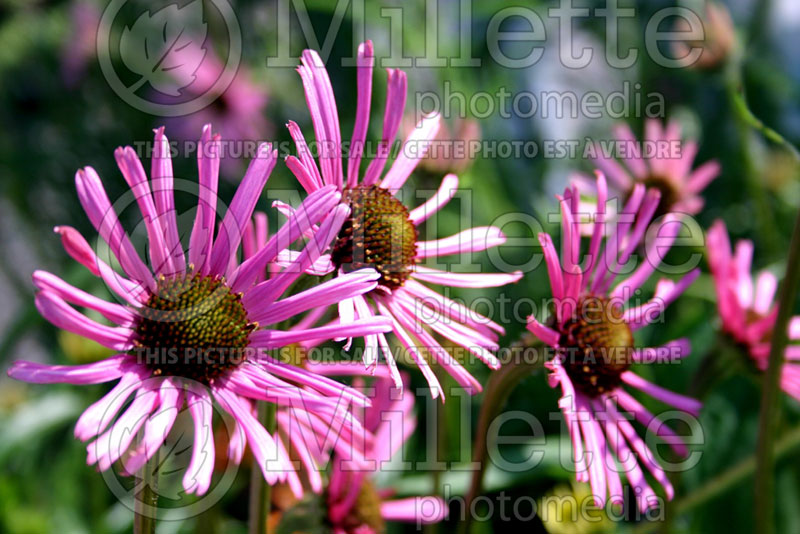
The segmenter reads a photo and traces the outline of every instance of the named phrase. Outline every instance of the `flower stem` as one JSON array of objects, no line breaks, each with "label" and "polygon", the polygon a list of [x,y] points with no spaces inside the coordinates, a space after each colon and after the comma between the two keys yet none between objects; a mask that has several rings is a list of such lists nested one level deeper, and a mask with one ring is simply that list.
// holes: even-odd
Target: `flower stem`
[{"label": "flower stem", "polygon": [[[677,501],[673,507],[674,512],[676,516],[690,511],[704,504],[743,482],[756,471],[756,455],[750,456],[708,481],[685,497]],[[777,461],[800,447],[800,425],[788,432],[774,444],[774,456]],[[661,530],[661,525],[655,522],[643,523],[634,530],[634,534],[648,534]]]},{"label": "flower stem", "polygon": [[[780,405],[781,393],[780,382],[785,350],[788,340],[788,325],[792,314],[800,280],[800,209],[798,211],[793,230],[779,301],[778,313],[773,331],[767,369],[764,373],[756,457],[755,502],[756,506],[756,518],[760,531],[769,534],[775,532],[774,502],[774,452],[772,444],[775,440],[780,420]],[[781,146],[793,156],[797,164],[800,164],[800,151],[785,139],[776,131],[766,125],[751,112],[741,91],[734,94],[734,108],[740,118],[749,126],[762,134],[769,140]]]},{"label": "flower stem", "polygon": [[487,450],[488,430],[492,421],[502,409],[511,393],[519,383],[526,377],[542,368],[545,361],[545,355],[542,344],[530,334],[526,332],[520,340],[512,345],[509,352],[510,361],[503,362],[502,367],[490,375],[484,394],[484,398],[480,409],[473,453],[473,459],[478,465],[478,469],[473,473],[468,494],[465,503],[465,520],[461,523],[460,534],[467,534],[471,523],[473,502],[480,494],[487,461]]},{"label": "flower stem", "polygon": [[780,381],[784,359],[784,354],[788,341],[788,326],[796,297],[800,280],[800,209],[794,226],[788,258],[780,295],[778,314],[773,332],[767,368],[764,373],[757,447],[757,474],[755,484],[756,518],[761,532],[768,534],[775,532],[774,515],[774,453],[772,444],[775,439],[779,425],[781,392]]},{"label": "flower stem", "polygon": [[[249,534],[266,534],[269,527],[268,523],[271,507],[271,487],[265,480],[261,469],[254,464],[251,471],[249,507]],[[275,412],[275,404],[261,401],[258,405],[258,416],[259,420],[270,434],[274,434],[276,425]]]},{"label": "flower stem", "polygon": [[137,483],[141,488],[134,498],[134,519],[133,530],[134,534],[155,534],[156,520],[156,515],[158,500],[158,482],[159,456],[157,452],[151,459],[146,462],[137,476]]}]

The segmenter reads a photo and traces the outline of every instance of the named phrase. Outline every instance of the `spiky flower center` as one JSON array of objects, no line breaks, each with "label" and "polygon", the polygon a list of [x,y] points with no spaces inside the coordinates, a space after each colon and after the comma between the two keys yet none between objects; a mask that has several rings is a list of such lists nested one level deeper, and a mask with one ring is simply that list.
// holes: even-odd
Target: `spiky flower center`
[{"label": "spiky flower center", "polygon": [[235,368],[244,361],[249,343],[249,335],[257,326],[248,320],[246,311],[241,301],[241,294],[233,293],[220,277],[188,275],[158,279],[156,292],[152,294],[145,305],[138,311],[140,318],[136,327],[138,357],[157,375],[178,376],[209,384],[223,374]]},{"label": "spiky flower center", "polygon": [[360,532],[363,526],[369,527],[374,534],[382,534],[386,532],[386,524],[381,514],[381,499],[374,485],[368,480],[364,479],[355,502],[349,513],[342,522],[345,531],[351,533]]},{"label": "spiky flower center", "polygon": [[417,229],[410,219],[408,209],[387,190],[377,186],[361,186],[344,190],[342,199],[351,207],[351,215],[344,223],[333,248],[332,260],[336,266],[347,272],[367,267],[374,267],[381,275],[379,284],[390,289],[396,289],[402,286],[409,276],[416,262]]},{"label": "spiky flower center", "polygon": [[668,177],[657,174],[650,174],[642,181],[647,189],[653,188],[658,190],[661,194],[659,203],[654,215],[655,218],[661,217],[673,210],[673,206],[679,202],[681,195],[677,185]]},{"label": "spiky flower center", "polygon": [[605,298],[593,296],[583,296],[578,302],[574,317],[564,323],[560,343],[563,353],[565,368],[575,387],[591,397],[596,397],[619,386],[621,382],[621,374],[630,367],[633,348],[633,335],[628,325],[623,319],[621,306]]}]

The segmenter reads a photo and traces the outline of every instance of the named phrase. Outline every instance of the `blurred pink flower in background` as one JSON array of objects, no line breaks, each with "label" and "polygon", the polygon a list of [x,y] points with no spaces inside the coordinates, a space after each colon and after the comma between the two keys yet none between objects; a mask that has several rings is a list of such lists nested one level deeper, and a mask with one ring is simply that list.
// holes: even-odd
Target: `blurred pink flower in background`
[{"label": "blurred pink flower in background", "polygon": [[[610,189],[621,201],[628,198],[637,184],[658,189],[662,195],[656,213],[656,217],[671,212],[693,215],[698,213],[704,205],[704,200],[699,194],[720,174],[720,165],[715,161],[709,161],[696,168],[692,168],[698,148],[697,141],[682,141],[680,124],[675,120],[670,121],[664,128],[658,119],[646,119],[645,124],[645,134],[641,141],[637,140],[627,123],[618,123],[614,129],[615,139],[621,157],[616,158],[614,152],[596,143],[596,157],[593,162],[607,175]],[[597,193],[594,178],[581,174],[575,174],[573,180],[580,192],[596,198]]]},{"label": "blurred pink flower in background", "polygon": [[[179,117],[168,117],[161,119],[172,133],[173,137],[179,140],[192,140],[196,131],[207,123],[214,123],[226,144],[221,155],[222,175],[229,179],[234,179],[243,163],[249,156],[245,152],[247,146],[253,147],[273,133],[273,127],[266,117],[266,108],[268,101],[268,92],[265,85],[254,82],[251,70],[242,62],[229,86],[222,91],[212,103],[200,111]],[[184,68],[171,71],[175,80],[175,90],[179,91],[182,100],[202,95],[214,90],[214,86],[226,67],[211,48],[187,47],[182,53],[182,60],[189,64],[199,64],[194,73]],[[241,141],[250,142],[246,146]]]},{"label": "blurred pink flower in background", "polygon": [[[778,282],[776,276],[767,271],[760,272],[754,280],[751,271],[754,246],[751,240],[740,240],[733,251],[724,221],[717,220],[708,232],[708,260],[716,289],[718,309],[724,331],[743,347],[753,360],[759,370],[766,370],[778,309],[775,299]],[[790,321],[788,334],[790,341],[796,342],[787,346],[785,354],[787,362],[783,367],[781,385],[784,391],[800,401],[800,362],[800,331],[800,316],[795,316]]]},{"label": "blurred pink flower in background", "polygon": [[84,77],[89,63],[96,55],[96,45],[97,33],[100,22],[101,12],[96,4],[88,0],[78,0],[71,3],[69,7],[69,29],[62,45],[61,56],[61,75],[65,85],[71,89],[76,87]]},{"label": "blurred pink flower in background", "polygon": [[[374,436],[371,447],[367,448],[364,459],[372,464],[368,470],[353,468],[351,459],[335,454],[331,462],[332,468],[327,489],[328,518],[335,534],[377,534],[385,531],[385,521],[397,521],[414,523],[418,525],[434,523],[444,520],[448,516],[447,506],[443,499],[431,496],[394,499],[392,489],[378,489],[370,475],[381,470],[404,445],[416,428],[416,418],[414,414],[414,394],[408,387],[408,376],[403,373],[404,390],[394,388],[393,381],[384,367],[370,387],[373,391],[369,396],[371,405],[363,409],[362,420],[365,429]],[[346,364],[332,364],[327,371],[318,370],[325,374],[353,374],[353,366]],[[363,379],[353,383],[355,387],[363,386]]]},{"label": "blurred pink flower in background", "polygon": [[[470,118],[453,120],[451,127],[445,121],[440,121],[439,129],[427,151],[418,164],[419,169],[437,175],[449,173],[462,173],[471,167],[476,158],[471,156],[470,145],[481,140],[481,131],[479,123],[475,120]],[[413,116],[409,115],[403,119],[403,130],[406,136],[411,134],[417,125]]]},{"label": "blurred pink flower in background", "polygon": [[604,217],[608,192],[605,177],[597,173],[598,209],[594,214],[594,228],[585,258],[585,266],[581,265],[581,238],[578,226],[579,192],[576,186],[566,189],[560,200],[562,217],[562,251],[560,259],[550,235],[539,234],[549,276],[554,305],[554,316],[545,324],[530,316],[528,328],[544,343],[555,349],[555,356],[544,365],[550,370],[549,381],[552,387],[560,386],[563,394],[559,402],[572,441],[577,480],[590,483],[596,504],[604,507],[607,495],[613,504],[623,503],[623,491],[617,461],[634,490],[639,508],[643,511],[658,504],[655,493],[646,480],[641,463],[664,489],[669,500],[673,497],[673,487],[644,440],[637,435],[629,415],[667,442],[678,454],[685,455],[687,450],[683,440],[624,389],[624,385],[641,391],[664,403],[696,416],[702,406],[698,401],[667,390],[642,378],[630,369],[632,363],[651,363],[655,361],[677,361],[690,353],[689,341],[683,337],[656,348],[635,348],[633,333],[659,318],[664,311],[700,274],[694,269],[677,282],[667,279],[658,281],[653,299],[643,304],[624,308],[634,294],[654,273],[682,226],[677,216],[668,215],[661,221],[654,241],[645,244],[647,257],[632,273],[617,281],[620,266],[626,265],[643,238],[659,204],[660,192],[637,183],[620,213],[629,216],[610,223]]}]

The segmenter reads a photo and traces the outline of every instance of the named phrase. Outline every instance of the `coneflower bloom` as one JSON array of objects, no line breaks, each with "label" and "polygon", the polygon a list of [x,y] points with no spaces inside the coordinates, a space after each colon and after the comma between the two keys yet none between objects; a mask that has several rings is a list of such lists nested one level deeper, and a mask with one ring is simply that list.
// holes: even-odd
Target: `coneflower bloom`
[{"label": "coneflower bloom", "polygon": [[[268,482],[284,481],[293,468],[287,455],[248,409],[254,401],[265,401],[283,405],[300,403],[336,430],[353,428],[354,418],[338,408],[340,398],[360,405],[369,402],[363,395],[334,381],[271,359],[268,351],[297,341],[327,339],[335,335],[371,335],[390,330],[386,318],[368,318],[334,327],[285,330],[263,328],[311,309],[373,290],[380,274],[366,269],[319,285],[315,289],[281,298],[284,292],[327,248],[350,213],[333,187],[323,188],[307,198],[291,218],[255,252],[239,265],[236,254],[240,246],[254,248],[250,239],[242,240],[256,203],[277,159],[269,144],[260,145],[257,157],[252,161],[217,230],[218,138],[205,126],[198,150],[199,200],[186,255],[180,240],[173,191],[174,182],[168,141],[161,129],[156,130],[150,180],[132,147],[118,148],[114,156],[143,216],[151,267],[141,258],[121,224],[96,172],[90,166],[76,172],[76,188],[83,209],[122,269],[120,273],[100,257],[73,227],[56,227],[67,253],[105,283],[122,301],[108,302],[74,287],[52,274],[38,270],[33,277],[38,292],[34,301],[43,317],[58,327],[90,339],[118,352],[112,357],[88,365],[64,366],[18,361],[7,371],[12,378],[37,383],[91,384],[118,381],[111,391],[81,414],[74,431],[77,438],[88,443],[88,462],[105,471],[119,459],[128,474],[142,466],[164,442],[180,410],[186,405],[194,423],[194,449],[182,483],[187,492],[201,494],[208,490],[213,469],[212,400],[232,416],[241,432],[232,437],[228,456],[238,462],[247,443]],[[289,266],[264,281],[266,266],[325,216],[324,221]],[[85,308],[108,321],[93,320],[76,308]]]},{"label": "coneflower bloom", "polygon": [[[242,63],[238,68],[230,84],[217,94],[215,100],[203,109],[185,116],[164,119],[164,124],[173,137],[183,141],[194,139],[198,130],[206,123],[216,124],[216,129],[226,142],[221,158],[222,174],[224,178],[231,179],[239,173],[248,152],[255,148],[255,144],[273,133],[273,127],[264,114],[269,98],[265,84],[254,82],[252,69]],[[204,49],[196,46],[189,46],[179,50],[179,57],[173,61],[178,64],[199,65],[195,71],[180,68],[169,71],[175,81],[174,92],[197,98],[210,92],[227,67],[211,48]]]},{"label": "coneflower bloom", "polygon": [[[664,128],[658,119],[647,119],[645,123],[645,132],[643,142],[638,141],[627,124],[621,123],[615,126],[614,130],[620,157],[601,144],[596,145],[596,157],[593,162],[608,176],[610,188],[623,200],[631,194],[636,184],[642,184],[648,188],[658,189],[661,193],[661,200],[655,216],[673,212],[694,215],[702,209],[705,200],[699,195],[720,172],[720,165],[715,161],[709,161],[696,168],[692,168],[699,147],[695,141],[683,141],[681,135],[681,125],[673,119]],[[596,192],[593,179],[586,176],[576,176],[575,181],[579,189],[591,191],[592,197]]]},{"label": "coneflower bloom", "polygon": [[[437,134],[439,115],[425,116],[406,139],[392,165],[383,172],[403,117],[407,89],[406,74],[400,70],[388,69],[388,85],[382,135],[374,156],[362,174],[361,167],[370,112],[374,56],[371,41],[360,45],[357,58],[357,109],[345,175],[339,118],[331,84],[322,60],[316,52],[309,50],[303,52],[299,68],[319,150],[319,168],[298,126],[292,122],[287,125],[297,147],[298,157],[288,156],[286,163],[309,194],[330,185],[342,192],[343,201],[352,208],[351,217],[345,221],[331,254],[332,266],[339,275],[364,267],[374,267],[381,275],[377,289],[366,295],[339,302],[339,319],[343,324],[378,313],[392,318],[394,334],[422,372],[430,385],[433,398],[445,395],[426,358],[430,358],[447,370],[460,385],[471,392],[481,391],[480,383],[433,338],[436,334],[465,349],[492,368],[498,368],[499,362],[491,351],[497,349],[497,334],[504,332],[501,326],[429,288],[425,283],[455,287],[479,288],[499,286],[518,281],[522,273],[453,273],[420,265],[425,259],[484,250],[502,244],[506,238],[497,227],[477,227],[440,240],[419,241],[418,227],[448,202],[457,191],[458,179],[453,173],[445,176],[437,193],[419,207],[409,210],[396,196]],[[364,364],[370,367],[376,366],[379,350],[383,353],[396,385],[401,386],[400,375],[385,335],[365,336]]]},{"label": "coneflower bloom", "polygon": [[[778,307],[774,299],[778,283],[776,277],[768,271],[760,271],[754,282],[751,272],[753,241],[745,240],[738,241],[733,251],[725,224],[719,219],[712,226],[708,233],[707,247],[709,264],[715,284],[718,308],[723,330],[749,353],[758,369],[764,371],[768,362],[772,336],[777,318]],[[785,354],[787,362],[783,367],[781,382],[783,390],[800,401],[800,349],[800,343],[787,346]],[[788,334],[790,341],[800,341],[800,316],[795,316],[790,321]]]},{"label": "coneflower bloom", "polygon": [[673,497],[673,487],[643,439],[638,436],[627,415],[666,438],[677,453],[685,455],[686,447],[679,437],[625,390],[625,386],[636,389],[685,412],[696,415],[701,407],[699,402],[664,389],[643,379],[631,370],[631,364],[684,358],[690,351],[688,340],[679,339],[657,348],[634,348],[634,332],[657,319],[666,307],[683,292],[700,272],[695,269],[677,282],[666,279],[659,281],[653,299],[637,306],[626,305],[658,267],[660,257],[671,245],[680,227],[679,217],[667,216],[656,230],[657,238],[646,245],[646,259],[626,277],[619,277],[620,267],[626,266],[643,238],[661,199],[659,191],[636,184],[619,217],[605,230],[604,210],[608,193],[605,178],[598,173],[599,208],[593,215],[594,230],[582,265],[580,260],[579,205],[578,190],[574,185],[559,198],[562,212],[562,254],[560,260],[549,234],[539,234],[548,271],[554,304],[554,314],[545,325],[530,316],[528,328],[543,342],[555,350],[547,365],[551,387],[561,386],[562,394],[559,404],[572,440],[577,480],[590,482],[596,503],[603,507],[607,496],[612,503],[623,503],[620,470],[634,489],[640,509],[645,510],[657,503],[656,495],[643,474],[642,464],[663,487],[668,499]]},{"label": "coneflower bloom", "polygon": [[[414,393],[407,388],[400,390],[394,387],[392,378],[386,372],[377,372],[369,396],[372,404],[363,410],[362,420],[365,428],[374,438],[371,446],[366,448],[365,467],[354,467],[349,455],[334,454],[329,482],[325,492],[328,520],[335,534],[365,534],[386,532],[386,521],[413,522],[417,524],[429,524],[444,520],[447,516],[447,508],[443,498],[431,496],[394,499],[392,489],[379,489],[371,478],[387,464],[413,433],[416,425],[416,418],[414,414]],[[354,374],[353,365],[343,364],[320,364],[314,367],[329,376]],[[407,375],[401,374],[403,381],[407,386]],[[357,380],[354,385],[364,384],[361,380]]]}]

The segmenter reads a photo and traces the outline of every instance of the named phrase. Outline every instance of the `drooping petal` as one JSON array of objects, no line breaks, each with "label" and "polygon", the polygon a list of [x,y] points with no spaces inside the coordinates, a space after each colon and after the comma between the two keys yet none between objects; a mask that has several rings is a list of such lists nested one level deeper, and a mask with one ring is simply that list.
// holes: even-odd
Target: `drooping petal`
[{"label": "drooping petal", "polygon": [[437,212],[453,198],[458,190],[459,180],[455,174],[447,174],[443,179],[436,193],[423,204],[412,210],[409,214],[409,220],[416,226],[418,226],[432,215]]}]

